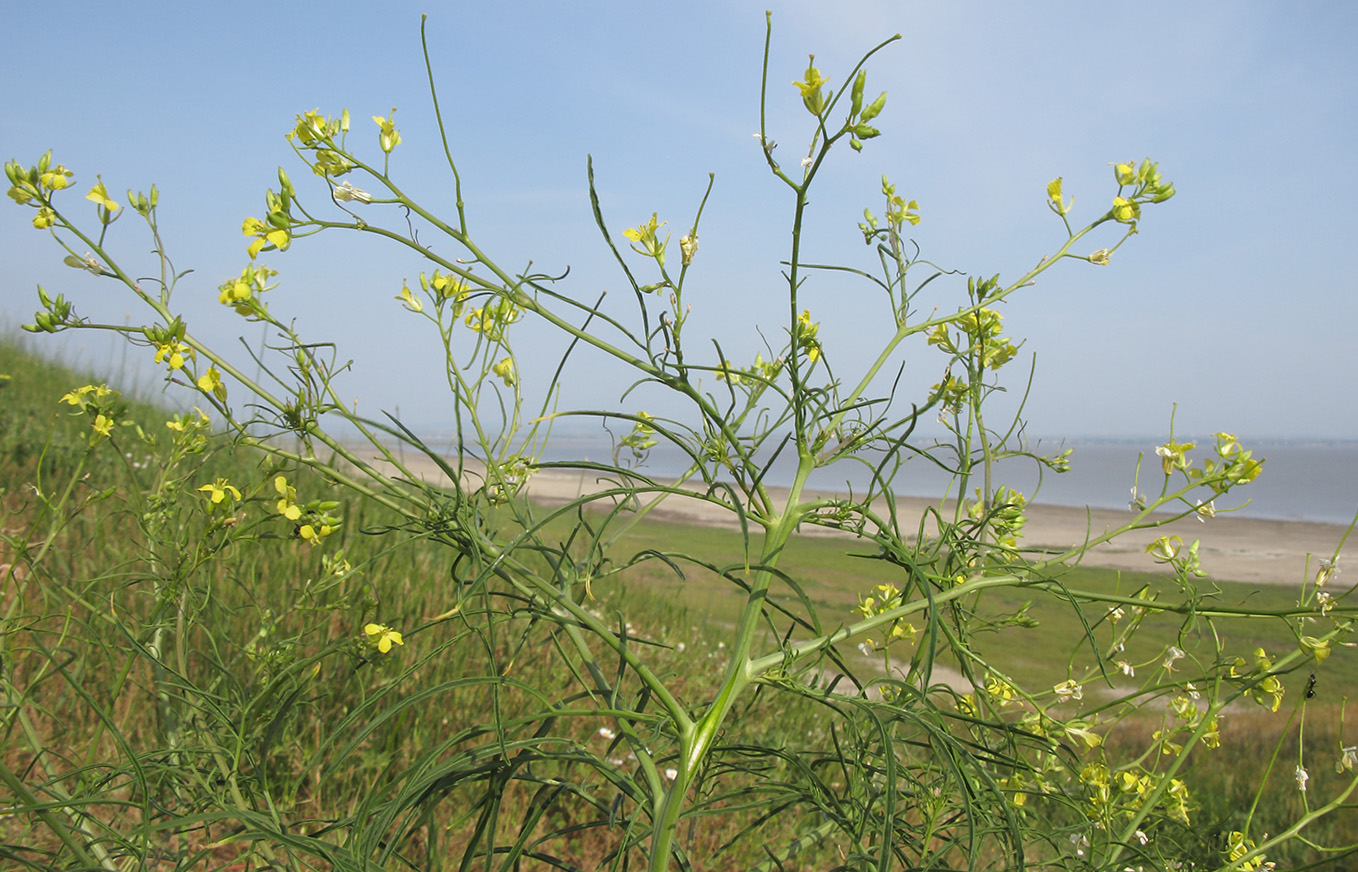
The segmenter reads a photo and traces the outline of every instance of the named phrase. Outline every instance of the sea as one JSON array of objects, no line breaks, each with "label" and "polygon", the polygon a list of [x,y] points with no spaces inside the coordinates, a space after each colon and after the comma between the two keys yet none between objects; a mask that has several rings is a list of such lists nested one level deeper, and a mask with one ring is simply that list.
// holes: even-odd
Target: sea
[{"label": "sea", "polygon": [[[1242,443],[1264,462],[1262,474],[1252,483],[1238,488],[1215,504],[1219,510],[1238,509],[1237,517],[1345,524],[1350,524],[1358,513],[1358,440],[1277,440]],[[1070,470],[1060,475],[1044,469],[1039,482],[1038,466],[1029,459],[1010,459],[999,464],[992,483],[1006,485],[1028,496],[1030,502],[1051,505],[1104,508],[1127,508],[1140,460],[1139,490],[1142,494],[1157,495],[1164,481],[1154,439],[1029,440],[1039,454],[1053,454],[1071,448]],[[610,461],[614,451],[608,434],[556,433],[541,459]],[[896,479],[897,495],[933,498],[944,497],[951,482],[947,474],[922,458],[913,458],[903,466]],[[814,475],[809,486],[822,491],[861,491],[869,478],[862,464],[842,463]],[[673,478],[687,469],[687,455],[663,443],[650,451],[638,470],[652,477]],[[776,463],[766,478],[770,486],[790,484],[794,464],[789,461]],[[1214,457],[1215,440],[1211,435],[1195,439],[1181,436],[1179,442],[1196,441],[1197,447],[1189,457]]]}]

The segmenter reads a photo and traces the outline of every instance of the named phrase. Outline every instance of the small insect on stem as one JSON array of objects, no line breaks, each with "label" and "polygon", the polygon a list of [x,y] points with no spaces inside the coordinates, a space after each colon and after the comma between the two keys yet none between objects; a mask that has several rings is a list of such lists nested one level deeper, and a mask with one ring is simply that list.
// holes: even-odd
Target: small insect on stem
[{"label": "small insect on stem", "polygon": [[1309,676],[1305,696],[1306,699],[1311,699],[1315,697],[1316,693],[1315,689],[1317,681],[1316,675],[1312,672]]}]

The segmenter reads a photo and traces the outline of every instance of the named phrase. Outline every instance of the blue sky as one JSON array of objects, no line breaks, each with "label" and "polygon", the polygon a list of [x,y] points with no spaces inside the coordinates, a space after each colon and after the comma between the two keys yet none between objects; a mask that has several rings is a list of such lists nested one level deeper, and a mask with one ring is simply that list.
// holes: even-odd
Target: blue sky
[{"label": "blue sky", "polygon": [[[1163,435],[1176,402],[1179,432],[1235,431],[1243,437],[1358,437],[1352,250],[1358,182],[1353,166],[1358,117],[1358,5],[1334,4],[847,3],[775,2],[769,130],[790,165],[811,133],[794,88],[810,53],[837,89],[861,53],[894,32],[904,35],[869,66],[868,92],[889,91],[880,140],[833,155],[811,200],[809,260],[871,266],[856,225],[866,205],[878,210],[883,172],[922,207],[915,238],[931,261],[972,274],[1016,277],[1065,240],[1061,224],[1045,207],[1045,183],[1061,175],[1081,224],[1104,212],[1115,191],[1109,162],[1151,156],[1178,190],[1104,268],[1070,261],[1003,307],[1007,331],[1038,357],[1028,413],[1032,433],[1053,436]],[[262,12],[237,4],[51,2],[0,58],[0,156],[31,164],[49,147],[85,191],[99,172],[112,192],[160,186],[163,237],[177,269],[191,269],[176,298],[192,331],[217,342],[260,342],[260,331],[216,303],[216,286],[247,263],[241,219],[260,213],[279,164],[304,177],[283,137],[301,111],[351,109],[357,130],[395,106],[403,143],[394,156],[394,177],[437,209],[452,212],[451,182],[441,167],[419,43],[420,13],[427,12],[433,61],[475,237],[507,266],[572,272],[564,290],[591,299],[606,289],[620,314],[635,307],[591,222],[584,165],[592,153],[604,210],[616,233],[657,213],[679,234],[691,219],[711,171],[717,175],[687,293],[694,306],[688,341],[711,334],[736,362],[764,349],[756,325],[776,344],[784,317],[779,261],[788,255],[790,196],[764,169],[756,139],[764,3],[295,3]],[[344,386],[368,413],[392,408],[423,429],[447,424],[436,337],[392,298],[421,268],[410,256],[361,239],[322,236],[261,258],[281,274],[269,306],[356,363]],[[11,325],[31,319],[37,283],[76,300],[85,315],[122,322],[134,303],[110,284],[61,266],[61,252],[29,224],[31,212],[5,202],[0,211],[0,310]],[[840,373],[853,371],[883,334],[880,305],[866,286],[818,275],[802,291]],[[582,354],[562,405],[614,407],[627,383]],[[901,351],[907,389],[921,392],[940,377],[941,357],[921,342]],[[519,352],[529,388],[553,363],[551,338],[525,324]],[[149,241],[124,219],[112,237],[128,262],[150,270]],[[100,367],[114,354],[87,336],[40,346]],[[919,307],[957,307],[963,284],[934,283]]]}]

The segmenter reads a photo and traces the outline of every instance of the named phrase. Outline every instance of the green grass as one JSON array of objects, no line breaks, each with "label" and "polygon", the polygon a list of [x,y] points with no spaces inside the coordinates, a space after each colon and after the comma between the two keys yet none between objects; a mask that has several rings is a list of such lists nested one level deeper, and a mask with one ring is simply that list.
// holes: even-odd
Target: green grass
[{"label": "green grass", "polygon": [[[404,531],[390,511],[342,494],[315,475],[288,471],[302,497],[342,497],[345,523],[324,548],[306,548],[272,509],[274,467],[256,454],[217,443],[184,485],[185,506],[161,541],[147,541],[140,490],[155,485],[156,470],[129,425],[83,467],[88,420],[65,414],[59,396],[90,380],[0,344],[0,371],[12,377],[0,394],[0,490],[4,508],[1,545],[5,703],[0,761],[54,807],[80,807],[132,847],[137,838],[153,841],[177,819],[199,822],[163,845],[163,869],[222,869],[242,860],[241,810],[224,785],[235,778],[252,815],[280,817],[294,833],[313,834],[399,806],[429,817],[398,844],[368,846],[386,867],[453,868],[486,797],[473,782],[424,801],[418,767],[437,767],[481,741],[462,731],[531,709],[535,700],[517,688],[561,686],[567,665],[541,626],[519,618],[484,627],[441,618],[457,599],[454,551]],[[1246,703],[1226,717],[1221,751],[1196,751],[1188,778],[1206,852],[1219,832],[1239,827],[1266,766],[1278,754],[1252,833],[1275,832],[1304,801],[1291,777],[1301,748],[1312,776],[1310,797],[1326,796],[1341,783],[1332,766],[1354,731],[1339,732],[1341,702],[1357,676],[1354,650],[1341,647],[1317,670],[1317,696],[1305,708],[1305,744],[1297,744],[1309,666],[1290,676],[1282,709],[1275,714]],[[616,622],[628,621],[650,664],[693,706],[706,701],[725,662],[720,644],[740,608],[742,593],[731,581],[689,564],[682,576],[654,559],[595,585],[596,610]],[[1037,588],[1001,590],[967,605],[995,622],[1026,607],[1031,626],[1007,625],[976,635],[977,651],[1026,687],[1047,688],[1090,660],[1084,625],[1068,601]],[[871,557],[871,547],[834,537],[799,537],[782,559],[825,627],[850,622],[860,596],[881,583],[901,583],[899,568]],[[755,696],[730,726],[724,739],[792,748],[828,741],[825,720],[810,704]],[[618,555],[682,547],[717,566],[743,567],[746,543],[733,531],[646,519],[617,544]],[[219,551],[202,531],[201,496],[193,489],[220,476],[240,485],[256,536]],[[583,868],[595,868],[616,844],[618,832],[590,825],[599,809],[563,802],[548,809],[538,831],[570,831],[558,848]],[[41,814],[0,818],[0,857],[20,868],[55,869],[70,861]],[[1182,617],[1150,615],[1124,655],[1136,664],[1158,662],[1170,640],[1202,658],[1210,640],[1204,620],[1180,632]],[[1215,620],[1228,652],[1293,650],[1293,628],[1281,619]],[[1131,594],[1147,586],[1164,602],[1181,596],[1171,578],[1081,568],[1061,576],[1067,588]],[[708,857],[762,812],[758,795],[751,809],[684,830],[694,857]],[[709,869],[743,868],[764,858],[759,846],[797,831],[795,808],[721,855]],[[1296,602],[1291,589],[1221,583],[1210,603],[1282,609]],[[166,609],[186,605],[193,630],[177,634],[164,671],[153,668],[144,653]],[[551,727],[562,740],[611,755],[596,717],[570,715]],[[386,658],[361,648],[361,626],[371,619],[405,630],[405,646]],[[1148,746],[1155,715],[1126,720],[1107,734],[1108,745],[1135,755]],[[62,518],[46,511],[28,487],[39,477],[54,486],[74,475],[76,499]],[[506,793],[499,821],[506,834],[538,808],[533,791],[519,785]],[[1331,842],[1358,842],[1358,819],[1347,809],[1315,829]],[[132,403],[126,419],[160,435],[167,413],[153,404]],[[713,808],[735,806],[744,782],[730,773],[713,779]],[[327,580],[325,557],[341,549],[356,571],[342,581]],[[848,643],[844,660],[867,675],[877,667]],[[521,683],[495,688],[466,681],[486,673]],[[1297,864],[1313,857],[1296,845],[1273,858]],[[1103,622],[1092,629],[1099,645],[1111,644],[1113,628]],[[600,779],[586,780],[608,806],[614,796]],[[836,861],[830,848],[806,862],[826,869]],[[11,788],[0,788],[0,808],[19,802]],[[795,596],[785,584],[775,594],[788,604]],[[1085,706],[1099,706],[1101,691],[1089,691]]]},{"label": "green grass", "polygon": [[[1050,589],[1002,588],[990,591],[977,607],[997,623],[1005,616],[1024,613],[1032,624],[1000,626],[977,637],[980,651],[1025,686],[1048,687],[1067,678],[1067,665],[1088,663],[1086,626],[1070,602]],[[904,587],[903,570],[873,556],[873,545],[831,536],[805,536],[793,540],[786,549],[783,563],[828,626],[852,622],[860,597],[871,594],[875,585],[891,583]],[[1167,645],[1173,644],[1204,657],[1213,649],[1213,627],[1229,652],[1248,658],[1257,646],[1275,655],[1296,649],[1296,621],[1279,618],[1222,618],[1188,621],[1176,614],[1148,614],[1124,657],[1131,663],[1144,663],[1161,658]],[[626,576],[619,584],[638,586],[660,599],[672,597],[690,611],[723,625],[732,624],[744,600],[741,591],[728,581],[700,567],[682,567],[683,577],[655,561]],[[746,560],[744,541],[737,531],[712,526],[682,525],[670,521],[643,519],[619,543],[622,553],[670,549],[679,541],[688,553],[701,554],[714,564],[739,568]],[[1080,566],[1058,577],[1068,590],[1134,596],[1144,588],[1159,602],[1179,604],[1184,595],[1171,576],[1152,573],[1134,573]],[[1237,608],[1277,611],[1297,606],[1298,590],[1294,587],[1245,584],[1204,579],[1202,607]],[[1303,691],[1312,670],[1321,674],[1320,686],[1336,689],[1358,687],[1358,650],[1338,647],[1320,668],[1302,670],[1288,679],[1289,694]],[[1106,622],[1094,628],[1094,637],[1101,645],[1111,642],[1114,628]],[[1106,607],[1083,616],[1091,625],[1106,616]],[[752,536],[750,552],[757,556],[760,538]],[[790,604],[794,596],[784,587],[781,601]]]}]

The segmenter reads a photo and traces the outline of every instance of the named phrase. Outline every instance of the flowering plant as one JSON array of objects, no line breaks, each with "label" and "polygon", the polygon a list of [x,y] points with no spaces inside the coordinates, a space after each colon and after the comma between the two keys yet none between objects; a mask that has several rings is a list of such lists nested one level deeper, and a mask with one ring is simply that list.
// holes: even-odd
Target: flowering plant
[{"label": "flowering plant", "polygon": [[[1349,634],[1354,615],[1317,581],[1286,619],[1298,627],[1296,651],[1236,658],[1214,626],[1253,611],[1220,605],[1204,587],[1197,546],[1166,533],[1145,550],[1176,579],[1175,593],[1075,588],[1067,579],[1089,549],[1130,532],[1215,513],[1212,500],[1253,481],[1261,465],[1231,434],[1218,434],[1215,456],[1193,465],[1194,444],[1170,438],[1158,448],[1160,493],[1134,497],[1128,521],[1057,553],[1024,547],[1029,497],[996,479],[1000,460],[1023,457],[1054,473],[1070,468],[1069,451],[1045,455],[1024,440],[1020,420],[998,427],[985,416],[1021,346],[1008,335],[1000,308],[1046,272],[1072,262],[1106,265],[1174,189],[1153,161],[1114,163],[1115,192],[1086,226],[1073,226],[1074,200],[1056,178],[1044,190],[1062,228],[1046,258],[1011,279],[968,277],[932,307],[922,301],[956,275],[921,258],[906,236],[928,213],[883,177],[884,210],[859,224],[873,268],[840,267],[880,290],[878,352],[861,372],[841,372],[806,299],[820,271],[801,254],[810,193],[835,145],[866,153],[888,95],[866,100],[867,61],[890,40],[866,53],[837,92],[812,59],[793,93],[810,115],[806,157],[792,172],[778,163],[769,130],[758,131],[766,171],[793,199],[781,347],[735,363],[687,340],[685,288],[699,275],[698,233],[706,192],[681,238],[678,269],[659,212],[624,231],[620,251],[590,181],[597,227],[635,295],[636,314],[579,300],[548,275],[508,268],[468,228],[457,165],[448,157],[458,215],[442,218],[397,185],[402,141],[393,110],[359,135],[348,114],[300,113],[287,138],[311,182],[298,187],[282,169],[260,215],[243,220],[245,267],[218,288],[220,304],[276,336],[267,378],[195,335],[171,304],[176,280],[145,287],[104,244],[103,230],[124,214],[100,178],[86,198],[96,205],[92,233],[61,198],[74,173],[45,155],[32,167],[6,164],[11,195],[83,270],[120,285],[146,307],[151,324],[118,329],[197,393],[238,446],[262,453],[272,468],[254,485],[219,477],[196,487],[206,530],[220,543],[266,524],[321,551],[344,530],[338,500],[303,498],[283,468],[307,469],[397,518],[381,529],[444,546],[447,607],[437,614],[355,624],[343,653],[363,668],[484,645],[483,672],[456,680],[493,697],[492,714],[430,750],[394,752],[372,790],[336,821],[303,824],[302,802],[217,745],[196,762],[232,788],[210,816],[238,822],[233,838],[281,868],[384,868],[399,853],[436,863],[432,820],[462,824],[473,807],[461,864],[583,866],[567,856],[579,831],[609,832],[606,867],[690,868],[698,823],[721,814],[737,819],[732,845],[759,831],[766,806],[791,821],[790,837],[762,847],[770,870],[814,849],[843,859],[843,869],[1045,865],[1067,868],[1158,868],[1199,845],[1185,769],[1191,755],[1218,746],[1222,711],[1248,699],[1276,712],[1286,692],[1280,676],[1318,662]],[[429,262],[429,272],[382,297],[424,323],[443,350],[458,450],[445,456],[397,421],[364,418],[340,399],[330,347],[301,335],[285,314],[279,272],[261,262],[336,229],[375,235]],[[738,604],[714,676],[678,675],[656,665],[685,644],[643,637],[595,608],[594,598],[641,566],[716,577]],[[684,416],[631,411],[563,412],[552,407],[564,360],[538,399],[528,396],[524,371],[540,363],[516,345],[516,324],[532,318],[593,349],[686,412]],[[1032,632],[1036,619],[1002,604],[1006,592],[1045,598],[1074,613],[1082,628],[1059,680],[1027,684],[979,641],[987,631]],[[805,585],[789,546],[808,529],[835,532],[893,575],[860,591],[856,608],[826,606]],[[729,565],[676,543],[619,554],[617,542],[660,504],[700,502],[740,530],[740,559]],[[553,422],[582,414],[630,426],[611,462],[542,460]],[[897,513],[897,476],[912,457],[950,470],[955,486],[914,528]],[[768,705],[814,709],[825,728],[795,742],[740,733],[741,714]],[[400,694],[401,682],[365,698],[344,719],[401,725],[435,692]],[[533,476],[565,468],[599,483],[560,507],[533,500]],[[1123,718],[1158,705],[1161,725],[1137,753],[1118,755],[1104,740]],[[939,380],[911,403],[885,377],[914,346]],[[159,624],[145,654],[166,682],[165,644],[193,615],[169,583],[156,592],[181,619]],[[107,388],[87,387],[66,399],[91,418],[94,445],[119,421]],[[811,474],[840,464],[867,469],[867,488],[849,496],[812,494]],[[41,293],[34,333],[92,328],[65,299]],[[1239,831],[1207,853],[1243,869],[1279,843]],[[672,481],[645,474],[647,453],[662,442],[683,452],[689,467]],[[530,686],[513,672],[528,653],[556,663],[556,680]],[[1173,644],[1143,642],[1143,624],[1153,616],[1182,622]],[[349,743],[327,736],[313,752],[340,758],[374,739],[374,726]],[[49,823],[74,843],[97,841],[81,814]],[[126,200],[156,237],[157,190]],[[299,674],[296,647],[275,647],[270,674]],[[788,489],[771,488],[766,473],[779,456],[795,465]],[[322,579],[347,579],[354,568],[331,552]],[[164,727],[171,747],[191,730],[196,713]],[[436,485],[405,460],[407,449],[443,473]],[[521,821],[499,817],[511,796],[524,803]],[[943,436],[916,436],[917,424],[935,416]],[[170,428],[186,441],[201,427],[186,417]],[[1216,640],[1206,648],[1180,647],[1191,632]],[[197,817],[159,825],[180,835]]]}]

